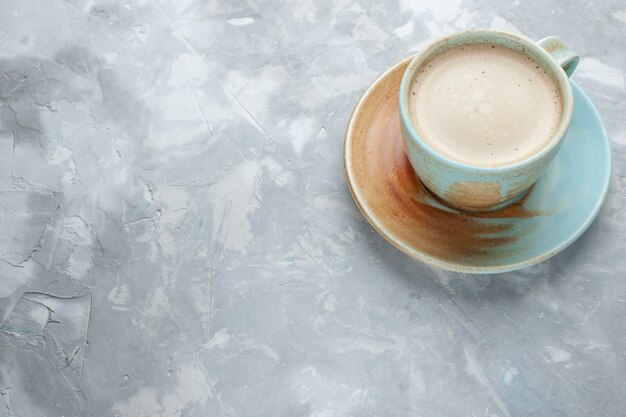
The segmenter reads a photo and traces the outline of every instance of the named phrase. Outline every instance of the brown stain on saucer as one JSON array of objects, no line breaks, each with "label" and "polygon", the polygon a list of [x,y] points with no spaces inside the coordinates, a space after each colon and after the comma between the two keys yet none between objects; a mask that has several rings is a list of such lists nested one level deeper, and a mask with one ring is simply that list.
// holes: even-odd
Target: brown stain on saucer
[{"label": "brown stain on saucer", "polygon": [[415,173],[406,155],[401,135],[398,95],[402,74],[411,59],[407,59],[390,70],[370,88],[353,113],[346,136],[345,160],[349,186],[359,207],[369,221],[386,239],[407,253],[419,259],[429,257],[446,262],[453,262],[473,260],[478,261],[498,254],[494,249],[512,244],[515,240],[515,234],[511,232],[517,219],[533,217],[541,213],[530,211],[522,205],[532,190],[518,202],[496,212],[476,214],[462,212],[448,208],[437,201],[423,185]]}]

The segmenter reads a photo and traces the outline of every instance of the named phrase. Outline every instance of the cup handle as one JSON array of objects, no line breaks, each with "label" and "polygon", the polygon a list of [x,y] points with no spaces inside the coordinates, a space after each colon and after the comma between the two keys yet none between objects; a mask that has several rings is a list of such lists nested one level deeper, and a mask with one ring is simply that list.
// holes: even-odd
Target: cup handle
[{"label": "cup handle", "polygon": [[579,61],[579,55],[567,48],[560,39],[554,36],[550,36],[538,41],[537,44],[551,54],[553,58],[564,70],[568,77],[572,75]]}]

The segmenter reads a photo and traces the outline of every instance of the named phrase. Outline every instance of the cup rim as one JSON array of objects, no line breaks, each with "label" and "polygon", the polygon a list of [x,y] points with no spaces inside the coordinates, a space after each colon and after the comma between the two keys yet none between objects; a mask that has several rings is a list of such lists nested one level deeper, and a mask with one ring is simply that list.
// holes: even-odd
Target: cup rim
[{"label": "cup rim", "polygon": [[[399,96],[399,107],[402,123],[409,133],[410,138],[423,149],[433,158],[448,165],[462,169],[486,173],[496,173],[513,169],[523,168],[543,158],[559,146],[569,127],[573,112],[573,93],[568,77],[562,68],[554,59],[550,53],[531,40],[515,33],[500,30],[475,28],[455,32],[435,40],[415,55],[409,64],[402,78]],[[541,58],[542,64],[549,66],[559,85],[563,85],[564,89],[562,96],[563,104],[563,113],[558,128],[549,141],[542,149],[526,158],[508,164],[493,166],[474,165],[456,160],[445,156],[437,151],[421,137],[415,124],[410,116],[408,100],[410,85],[417,71],[429,56],[432,51],[439,46],[468,33],[477,35],[484,34],[494,35],[514,41],[531,50]]]}]

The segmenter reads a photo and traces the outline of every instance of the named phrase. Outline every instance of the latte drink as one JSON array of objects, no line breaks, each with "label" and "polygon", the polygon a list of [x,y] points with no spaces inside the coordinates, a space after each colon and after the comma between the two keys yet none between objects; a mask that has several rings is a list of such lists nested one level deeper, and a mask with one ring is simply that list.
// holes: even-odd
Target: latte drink
[{"label": "latte drink", "polygon": [[453,160],[470,165],[485,167],[508,166],[524,160],[538,153],[552,141],[562,119],[563,107],[557,84],[541,65],[525,54],[497,44],[471,44],[446,51],[426,62],[411,84],[408,101],[410,117],[424,141],[437,152]]}]

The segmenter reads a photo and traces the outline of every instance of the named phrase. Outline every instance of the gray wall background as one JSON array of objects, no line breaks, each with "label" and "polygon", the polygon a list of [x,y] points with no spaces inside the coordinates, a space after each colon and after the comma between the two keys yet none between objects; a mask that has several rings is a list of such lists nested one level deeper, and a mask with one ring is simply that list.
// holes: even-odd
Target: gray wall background
[{"label": "gray wall background", "polygon": [[[4,0],[0,12],[0,416],[442,416],[622,416],[626,414],[626,210],[626,88],[626,6],[623,1],[376,1],[76,0],[35,2]],[[471,26],[513,30],[535,39],[557,34],[583,57],[574,78],[597,104],[612,139],[614,168],[610,194],[598,219],[579,241],[551,260],[518,272],[493,276],[473,276],[433,270],[409,259],[378,236],[360,214],[345,184],[342,156],[343,132],[356,100],[378,74],[438,36]]]}]

